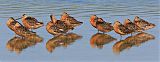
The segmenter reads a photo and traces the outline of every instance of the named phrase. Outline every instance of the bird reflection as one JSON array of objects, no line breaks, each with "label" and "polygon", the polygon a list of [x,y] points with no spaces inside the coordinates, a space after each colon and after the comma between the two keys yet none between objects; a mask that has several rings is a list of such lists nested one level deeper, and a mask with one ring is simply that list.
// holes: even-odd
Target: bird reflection
[{"label": "bird reflection", "polygon": [[90,40],[90,44],[92,48],[98,47],[96,48],[102,49],[104,47],[102,46],[115,40],[116,40],[116,39],[107,34],[97,33],[93,35],[92,36]]},{"label": "bird reflection", "polygon": [[74,33],[69,33],[67,34],[63,34],[56,36],[51,39],[50,38],[46,44],[46,49],[49,50],[47,51],[51,53],[51,52],[55,50],[56,47],[60,47],[61,46],[66,47],[72,43],[76,41],[74,40],[80,39],[83,37]]},{"label": "bird reflection", "polygon": [[133,46],[138,46],[143,43],[149,41],[147,40],[152,40],[156,38],[152,35],[147,33],[142,32],[142,33],[137,34],[133,36],[130,36],[123,40],[116,42],[113,46],[113,52],[117,54],[118,54],[122,51],[126,49],[131,48]]},{"label": "bird reflection", "polygon": [[37,35],[31,35],[33,36],[23,37],[17,37],[17,36],[12,38],[12,39],[9,40],[6,46],[6,47],[9,51],[13,51],[19,54],[20,52],[21,54],[22,50],[35,45],[38,43],[42,42],[43,40],[43,38]]}]

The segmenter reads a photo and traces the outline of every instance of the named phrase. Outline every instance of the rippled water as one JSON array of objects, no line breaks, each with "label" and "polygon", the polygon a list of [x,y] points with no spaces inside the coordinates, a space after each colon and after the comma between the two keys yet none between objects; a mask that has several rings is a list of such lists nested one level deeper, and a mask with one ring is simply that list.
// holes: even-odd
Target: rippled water
[{"label": "rippled water", "polygon": [[[160,41],[159,33],[160,33],[159,29],[160,25],[159,26],[160,18],[160,1],[158,0],[120,0],[122,1],[116,0],[90,0],[86,1],[80,0],[69,0],[71,1],[63,0],[58,1],[60,0],[55,1],[51,0],[11,0],[0,0],[0,33],[0,62],[29,62],[27,61],[36,62],[47,62],[45,61],[50,62],[56,61],[63,62],[72,62],[70,61],[79,62],[132,62],[158,62],[159,60],[159,39]],[[10,48],[7,48],[7,45],[10,45],[10,42],[13,41],[14,32],[13,32],[6,26],[6,22],[9,17],[19,18],[21,15],[25,13],[31,16],[33,16],[42,21],[46,24],[50,20],[49,16],[50,14],[54,14],[59,20],[60,16],[60,15],[63,11],[67,12],[78,20],[84,22],[84,24],[83,24],[72,31],[69,32],[73,33],[80,37],[82,38],[69,40],[65,43],[56,43],[56,48],[50,53],[47,48],[48,43],[54,40],[52,40],[53,36],[46,32],[45,27],[43,27],[36,30],[35,30],[42,41],[43,42],[25,43],[28,40],[24,40],[24,45],[27,45],[22,48],[21,52],[17,53],[16,51],[10,51]],[[123,20],[127,18],[133,20],[135,16],[139,16],[144,19],[147,20],[152,23],[156,24],[156,27],[152,29],[145,31],[147,33],[153,35],[154,39],[151,39],[142,43],[138,44],[138,46],[134,45],[126,48],[118,54],[114,53],[112,48],[119,40],[120,42],[120,36],[113,31],[106,34],[108,37],[108,35],[116,39],[116,40],[107,42],[103,42],[97,43],[98,47],[95,46],[91,44],[90,40],[92,40],[93,36],[95,36],[97,32],[97,30],[91,26],[89,22],[89,18],[91,14],[95,14],[98,16],[103,18],[109,22],[115,22],[113,21],[118,20],[121,22],[125,21]],[[121,39],[125,39],[130,35],[126,35]],[[106,38],[102,38],[101,42],[107,38],[107,37]],[[24,39],[19,39],[19,41],[23,40]],[[65,45],[60,45],[63,44]]]}]

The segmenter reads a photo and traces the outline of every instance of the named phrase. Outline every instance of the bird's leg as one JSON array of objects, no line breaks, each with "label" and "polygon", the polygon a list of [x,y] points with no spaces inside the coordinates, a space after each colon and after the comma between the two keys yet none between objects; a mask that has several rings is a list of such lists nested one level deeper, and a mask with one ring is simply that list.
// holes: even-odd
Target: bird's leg
[{"label": "bird's leg", "polygon": [[24,39],[26,38],[22,36],[21,38]]},{"label": "bird's leg", "polygon": [[99,34],[99,29],[98,32]]},{"label": "bird's leg", "polygon": [[122,40],[122,35],[120,35],[120,40]]},{"label": "bird's leg", "polygon": [[31,28],[32,33],[33,31],[33,29]]},{"label": "bird's leg", "polygon": [[105,34],[105,32],[102,33]]},{"label": "bird's leg", "polygon": [[17,37],[17,34],[14,34],[14,37]]},{"label": "bird's leg", "polygon": [[132,33],[129,34],[132,36]]}]

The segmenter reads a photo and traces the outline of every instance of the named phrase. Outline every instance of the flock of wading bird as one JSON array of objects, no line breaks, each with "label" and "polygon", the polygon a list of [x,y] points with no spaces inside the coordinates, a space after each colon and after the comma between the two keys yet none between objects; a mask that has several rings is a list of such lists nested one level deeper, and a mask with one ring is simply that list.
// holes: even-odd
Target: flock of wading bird
[{"label": "flock of wading bird", "polygon": [[[135,18],[133,22],[128,19],[125,19],[124,24],[120,23],[118,20],[114,22],[113,26],[112,27],[112,23],[106,22],[101,18],[100,18],[95,15],[91,15],[90,20],[91,25],[98,30],[98,32],[100,31],[104,33],[109,32],[113,30],[118,34],[122,35],[131,34],[135,32],[142,32],[144,31],[155,27],[155,24],[148,22],[143,19],[142,19],[137,16],[135,16]],[[33,32],[32,29],[36,29],[41,27],[44,26],[43,22],[39,22],[36,18],[29,16],[28,16],[25,14],[23,14],[21,18],[15,19],[12,17],[11,16],[7,22],[7,26],[18,35],[24,37],[29,36],[33,34],[36,34],[36,32]],[[55,16],[54,15],[50,15],[51,21],[47,23],[46,28],[47,32],[53,35],[58,35],[67,33],[70,30],[72,30],[77,26],[81,25],[83,22],[78,21],[73,17],[68,14],[69,13],[63,12],[61,16],[60,20],[57,20]],[[17,21],[15,21],[19,19],[23,19],[22,20],[23,25]]]},{"label": "flock of wading bird", "polygon": [[[91,15],[90,18],[90,22],[92,26],[98,30],[98,33],[94,34],[91,38],[90,40],[90,44],[93,48],[95,47],[99,48],[103,48],[103,45],[111,42],[112,41],[116,40],[116,39],[107,34],[104,34],[104,33],[109,32],[113,30],[118,34],[122,35],[131,34],[135,32],[141,32],[133,36],[130,36],[125,39],[115,43],[115,44],[113,47],[113,51],[118,53],[125,49],[135,45],[138,45],[144,42],[149,40],[154,39],[154,36],[150,34],[142,32],[144,31],[155,27],[155,24],[150,23],[142,19],[137,16],[135,17],[134,22],[130,21],[129,19],[125,19],[124,24],[122,24],[118,21],[115,21],[112,27],[112,23],[106,22],[101,18],[100,18],[95,15]],[[32,46],[36,44],[37,43],[42,42],[43,38],[42,38],[37,35],[36,36],[36,32],[33,32],[32,29],[36,29],[41,27],[44,26],[43,22],[39,22],[36,18],[29,16],[28,16],[25,14],[23,14],[21,18],[15,19],[12,17],[9,18],[7,22],[7,26],[18,35],[21,37],[16,36],[9,40],[7,44],[7,48],[11,51],[15,51],[18,53],[19,53],[24,49],[30,46]],[[68,14],[69,13],[63,12],[61,16],[60,20],[57,20],[54,15],[50,15],[51,21],[47,23],[46,28],[46,29],[48,32],[49,33],[56,36],[51,39],[50,38],[46,44],[46,49],[50,52],[52,52],[57,47],[61,46],[68,47],[66,46],[72,43],[76,41],[75,40],[79,39],[83,36],[78,35],[74,33],[66,33],[71,30],[72,30],[77,26],[81,25],[83,22],[78,21],[73,17]],[[21,19],[23,24],[23,25],[17,21],[15,20],[18,20]],[[103,32],[103,33],[99,33],[99,31]]]}]

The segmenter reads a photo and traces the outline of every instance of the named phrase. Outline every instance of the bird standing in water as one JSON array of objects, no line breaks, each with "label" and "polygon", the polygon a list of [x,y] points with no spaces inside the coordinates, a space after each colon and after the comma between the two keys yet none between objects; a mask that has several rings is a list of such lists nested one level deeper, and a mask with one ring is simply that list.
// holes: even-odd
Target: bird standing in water
[{"label": "bird standing in water", "polygon": [[91,15],[90,18],[90,23],[95,29],[96,27],[96,22],[98,21],[98,17],[95,15]]},{"label": "bird standing in water", "polygon": [[36,33],[34,32],[32,32],[30,31],[20,23],[17,21],[12,17],[10,17],[7,22],[8,23],[6,23],[8,27],[18,35],[24,37],[34,34]]},{"label": "bird standing in water", "polygon": [[15,24],[20,22],[16,21],[13,17],[10,17],[7,22],[6,25],[13,31],[15,31]]},{"label": "bird standing in water", "polygon": [[[131,23],[130,19],[125,19],[124,24],[124,26],[128,28],[131,32],[142,32],[143,30],[138,26],[132,22]],[[132,36],[132,33],[131,34]]]},{"label": "bird standing in water", "polygon": [[109,32],[113,30],[113,26],[110,24],[112,23],[106,22],[101,18],[98,18],[98,22],[97,20],[96,25],[97,30],[103,32],[104,33]]},{"label": "bird standing in water", "polygon": [[66,24],[62,21],[56,19],[55,16],[51,15],[50,14],[51,21],[47,23],[46,28],[46,29],[50,34],[55,35],[59,35],[65,33],[66,33],[70,30],[73,30],[74,28]]},{"label": "bird standing in water", "polygon": [[141,29],[146,30],[150,29],[155,27],[156,25],[152,23],[150,23],[144,20],[137,16],[135,16],[134,23],[135,24],[141,28]]},{"label": "bird standing in water", "polygon": [[90,22],[92,26],[98,30],[98,33],[100,31],[104,33],[107,32],[109,32],[113,30],[113,26],[111,26],[111,23],[105,22],[102,18],[98,18],[96,15],[92,15],[90,18]]},{"label": "bird standing in water", "polygon": [[29,16],[28,16],[25,14],[23,14],[22,18],[22,22],[24,26],[28,29],[31,29],[32,32],[32,29],[36,29],[42,27],[44,25],[43,22],[39,22],[36,18]]},{"label": "bird standing in water", "polygon": [[118,35],[119,33],[122,38],[121,34],[122,35],[124,35],[134,32],[130,30],[119,22],[120,21],[115,21],[113,27],[114,30]]},{"label": "bird standing in water", "polygon": [[78,21],[73,17],[68,14],[69,13],[63,12],[62,16],[61,14],[61,19],[60,20],[64,22],[68,25],[70,25],[74,27],[81,25],[83,22]]}]

